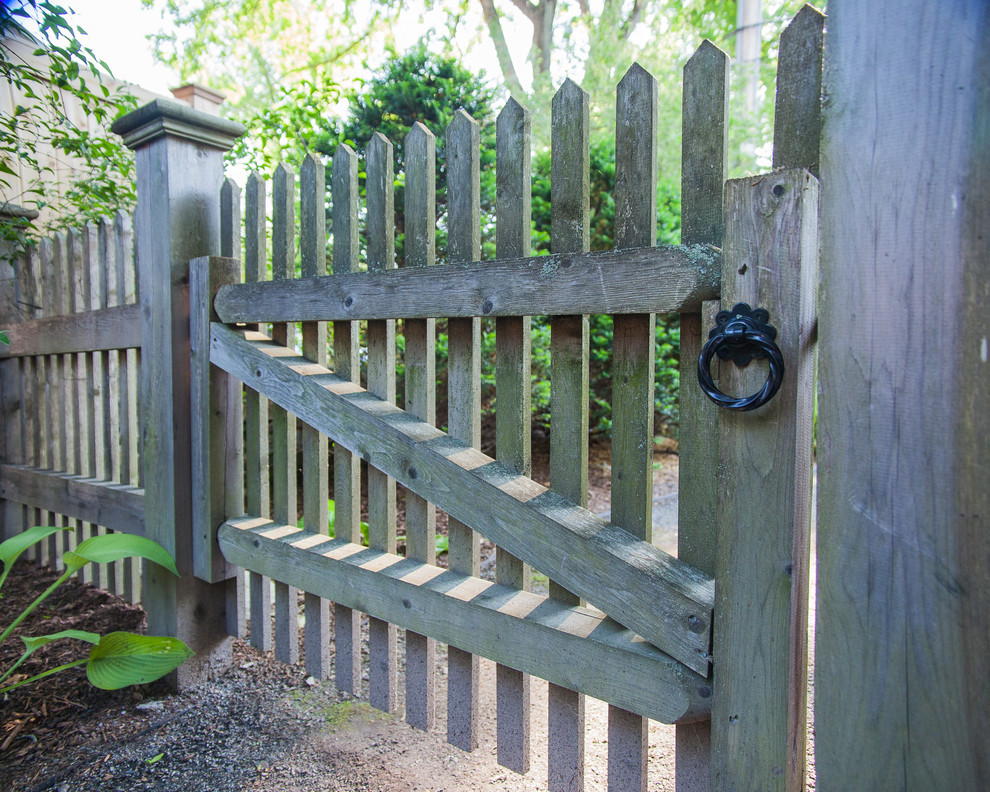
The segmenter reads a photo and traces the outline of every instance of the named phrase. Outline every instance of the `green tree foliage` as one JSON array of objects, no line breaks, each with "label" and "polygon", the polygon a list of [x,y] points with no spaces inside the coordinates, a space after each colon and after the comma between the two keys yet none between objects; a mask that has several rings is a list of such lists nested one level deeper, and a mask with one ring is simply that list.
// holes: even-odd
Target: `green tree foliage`
[{"label": "green tree foliage", "polygon": [[[119,208],[133,209],[136,197],[133,175],[133,155],[114,137],[104,132],[111,121],[134,106],[134,98],[121,91],[113,92],[104,82],[110,75],[109,67],[81,42],[85,32],[68,22],[69,9],[47,0],[25,0],[0,5],[0,75],[14,88],[17,98],[11,111],[0,112],[0,186],[7,202],[38,210],[50,205],[57,214],[54,227],[65,227],[112,214]],[[76,172],[67,185],[58,186],[55,171],[41,153],[49,147],[72,163]],[[22,242],[31,230],[25,218],[3,222],[3,236],[11,242]],[[66,96],[75,98],[97,131],[81,127],[67,110]],[[34,175],[22,193],[15,194],[18,171]],[[40,62],[19,57],[20,45],[29,45]]]}]

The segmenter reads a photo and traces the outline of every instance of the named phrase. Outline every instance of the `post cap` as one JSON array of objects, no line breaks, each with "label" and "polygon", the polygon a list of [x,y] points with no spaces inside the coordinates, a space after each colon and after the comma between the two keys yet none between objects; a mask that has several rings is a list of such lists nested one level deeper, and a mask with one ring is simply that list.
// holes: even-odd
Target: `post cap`
[{"label": "post cap", "polygon": [[170,136],[213,147],[225,151],[230,149],[236,139],[247,130],[242,124],[194,109],[185,104],[162,99],[156,99],[120,118],[111,125],[111,132],[121,136],[125,145],[132,150],[142,147],[164,136]]}]

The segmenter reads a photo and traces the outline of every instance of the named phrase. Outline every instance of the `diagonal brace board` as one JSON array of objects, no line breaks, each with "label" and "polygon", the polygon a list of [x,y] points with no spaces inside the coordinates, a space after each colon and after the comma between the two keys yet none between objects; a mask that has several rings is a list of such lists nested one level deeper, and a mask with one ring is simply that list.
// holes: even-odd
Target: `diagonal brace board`
[{"label": "diagonal brace board", "polygon": [[255,517],[245,517],[227,521],[218,531],[219,543],[227,560],[308,592],[539,677],[613,703],[665,723],[694,721],[710,713],[711,683],[602,614],[584,607],[569,607],[543,597],[420,562]]},{"label": "diagonal brace board", "polygon": [[569,501],[346,380],[256,332],[235,330],[215,322],[211,327],[211,361],[402,484],[585,599],[696,672],[707,675],[715,581],[686,564]]},{"label": "diagonal brace board", "polygon": [[657,313],[699,308],[702,301],[719,297],[721,250],[704,244],[553,255],[392,270],[228,285],[220,289],[214,304],[220,320],[229,323],[497,316]]}]

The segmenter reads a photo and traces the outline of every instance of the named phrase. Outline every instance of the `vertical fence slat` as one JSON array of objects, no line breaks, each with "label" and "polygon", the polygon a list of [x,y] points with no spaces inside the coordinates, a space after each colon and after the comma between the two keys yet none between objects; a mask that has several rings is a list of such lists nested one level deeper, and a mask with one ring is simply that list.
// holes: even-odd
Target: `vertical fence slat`
[{"label": "vertical fence slat", "polygon": [[[140,462],[138,452],[138,369],[139,349],[129,349],[119,353],[119,360],[121,365],[119,414],[120,438],[120,482],[137,486],[140,478]],[[137,302],[136,270],[132,240],[130,215],[118,210],[113,223],[113,245],[120,304],[133,304]],[[123,595],[133,604],[141,599],[141,565],[138,559],[124,559],[123,564]]]},{"label": "vertical fence slat", "polygon": [[[405,267],[432,266],[435,262],[436,201],[435,196],[435,137],[424,125],[416,122],[405,139],[406,174],[405,205]],[[436,374],[435,319],[405,319],[405,408],[407,412],[432,425],[436,423]],[[417,729],[428,730],[433,727],[435,716],[435,640],[411,631],[406,631],[406,721]],[[436,511],[434,506],[410,490],[405,494],[406,516],[406,556],[430,564],[436,564]]]},{"label": "vertical fence slat", "polygon": [[[56,469],[56,448],[54,430],[54,421],[59,412],[59,391],[55,380],[57,361],[56,356],[51,355],[38,358],[37,371],[37,387],[42,406],[42,413],[39,417],[36,438],[39,467],[49,469]],[[42,316],[56,316],[55,283],[57,279],[57,270],[63,239],[57,235],[50,239],[43,239],[39,248],[41,269],[39,276]],[[63,532],[57,532],[50,537],[48,542],[50,563],[53,569],[61,570],[63,566],[61,559],[62,548],[67,547],[67,540]],[[41,510],[39,521],[46,525],[57,525],[56,517],[51,511]],[[35,557],[32,549],[30,557]]]},{"label": "vertical fence slat", "polygon": [[[297,520],[296,475],[296,418],[282,408],[271,406],[273,432],[272,447],[273,488],[272,504],[274,521],[295,526]],[[273,252],[272,267],[274,280],[292,278],[295,272],[295,179],[287,165],[281,164],[276,167],[273,183]],[[277,658],[286,663],[295,663],[298,659],[297,590],[287,584],[275,581],[275,650]],[[289,347],[295,346],[294,326],[286,323],[273,324],[272,337],[274,342]]]},{"label": "vertical fence slat", "polygon": [[[366,161],[368,265],[369,271],[380,271],[394,268],[394,201],[393,146],[383,134],[375,133],[368,145]],[[369,618],[369,698],[371,705],[385,712],[394,712],[397,707],[397,633],[394,625],[375,618]],[[396,397],[395,366],[395,320],[377,320],[367,322],[368,366],[368,391],[394,405]],[[396,486],[394,480],[369,465],[368,472],[368,505],[369,547],[393,553],[396,548]]]},{"label": "vertical fence slat", "polygon": [[[0,362],[0,399],[2,406],[0,433],[0,453],[6,463],[24,463],[26,459],[24,442],[25,438],[24,422],[24,361],[18,358],[8,358]],[[0,247],[0,270],[3,274],[0,290],[0,322],[4,328],[22,320],[22,310],[19,301],[21,289],[18,280],[28,258],[27,253],[14,257],[11,243],[3,243]],[[22,505],[14,501],[5,500],[0,506],[0,540],[19,534],[25,527],[26,511]],[[45,558],[42,548],[41,557]]]},{"label": "vertical fence slat", "polygon": [[[326,275],[325,184],[325,167],[317,155],[309,154],[303,162],[300,174],[301,273],[305,277]],[[303,490],[303,517],[306,530],[321,534],[328,533],[328,438],[306,424],[302,428]],[[330,621],[329,602],[315,595],[305,593],[305,658],[307,673],[319,680],[330,677]],[[302,350],[304,356],[324,366],[327,362],[327,335],[325,322],[307,322],[302,325]]]},{"label": "vertical fence slat", "polygon": [[[499,461],[511,466],[524,476],[531,475],[531,342],[529,317],[497,317],[496,322],[496,456]],[[496,255],[500,258],[524,257],[531,255],[531,120],[528,111],[511,98],[498,116],[496,128]],[[528,773],[530,765],[530,711],[531,677],[507,666],[496,666],[497,705],[497,755],[499,764],[520,773]],[[530,567],[501,548],[496,548],[496,583],[528,591]]]},{"label": "vertical fence slat", "polygon": [[[652,452],[653,448],[655,315],[651,314],[613,316],[612,427],[611,467],[612,473],[611,520],[642,540],[652,541]],[[657,117],[658,89],[656,80],[636,63],[627,72],[617,88],[616,129],[615,247],[619,249],[656,245],[657,161]],[[648,719],[610,705],[608,712],[608,782],[610,790],[647,790]]]},{"label": "vertical fence slat", "polygon": [[[705,40],[685,66],[683,71],[681,239],[683,244],[722,244],[722,194],[726,171],[729,56]],[[716,496],[714,485],[718,455],[717,409],[697,387],[697,362],[709,328],[701,313],[681,313],[680,334],[678,557],[709,575],[714,575]],[[708,788],[710,781],[711,721],[676,726],[676,785],[679,792]]]},{"label": "vertical fence slat", "polygon": [[[104,384],[103,417],[106,434],[104,442],[104,462],[107,479],[120,482],[124,480],[121,468],[121,443],[122,433],[120,420],[123,401],[121,392],[122,354],[118,349],[104,354]],[[102,217],[98,225],[99,253],[105,286],[105,307],[114,307],[122,304],[112,220]],[[124,579],[127,559],[112,564],[109,580],[110,590],[122,597],[126,595]]]},{"label": "vertical fence slat", "polygon": [[[587,316],[562,316],[551,319],[551,387],[550,488],[581,506],[587,506],[588,479],[589,332]],[[554,253],[586,252],[590,245],[589,216],[589,145],[590,115],[588,94],[568,78],[553,98],[551,128],[551,248]],[[551,792],[578,792],[584,788],[584,746],[585,724],[583,695],[550,683],[548,694],[548,786]],[[550,597],[567,604],[577,604],[579,599],[551,580]]]},{"label": "vertical fence slat", "polygon": [[818,177],[821,126],[822,61],[825,16],[811,5],[805,5],[781,34],[778,59],[776,96],[774,120],[773,169],[803,167]]},{"label": "vertical fence slat", "polygon": [[[105,435],[104,404],[106,396],[104,377],[106,369],[106,352],[93,352],[80,356],[86,363],[85,394],[89,431],[84,455],[87,459],[86,474],[94,478],[105,480],[107,476],[105,461]],[[105,307],[105,263],[100,254],[98,228],[88,222],[82,231],[84,283],[85,292],[81,296],[79,309],[82,313]],[[93,564],[94,582],[99,588],[109,589],[110,566],[103,564]],[[106,527],[93,524],[89,527],[92,535],[105,535]]]},{"label": "vertical fence slat", "polygon": [[[332,184],[334,245],[333,250],[333,271],[335,275],[357,272],[359,260],[358,227],[358,157],[349,146],[341,144],[334,154]],[[360,459],[339,444],[334,443],[334,465],[335,537],[354,543],[360,542]],[[338,604],[334,610],[335,684],[339,690],[355,696],[361,691],[360,612]],[[333,325],[334,367],[336,375],[355,383],[360,381],[359,346],[359,322],[335,321]]]},{"label": "vertical fence slat", "polygon": [[[251,388],[245,388],[245,423],[246,511],[250,515],[267,516],[270,508],[269,485],[269,405],[267,399]],[[245,194],[244,229],[245,282],[257,282],[267,280],[266,190],[264,181],[260,174],[252,171],[247,180]],[[271,579],[254,572],[249,572],[250,607],[250,644],[263,652],[272,649],[272,614]]]},{"label": "vertical fence slat", "polygon": [[[478,124],[463,110],[457,110],[447,129],[448,233],[448,263],[480,260],[480,134]],[[480,447],[480,318],[450,318],[448,322],[448,425],[450,435],[474,447]],[[477,657],[454,647],[448,647],[448,688],[447,741],[467,752],[478,747],[478,694],[479,662]],[[448,522],[448,565],[451,570],[474,576],[480,575],[480,541],[478,535],[467,526],[452,518]]]},{"label": "vertical fence slat", "polygon": [[[804,755],[792,757],[790,729],[795,695],[804,696],[790,685],[794,652],[806,661],[806,636],[792,636],[792,607],[807,609],[807,562],[811,485],[811,440],[814,351],[815,300],[817,284],[818,182],[803,169],[777,172],[761,180],[741,179],[726,183],[725,208],[726,225],[721,302],[724,309],[740,301],[765,308],[778,331],[777,342],[787,368],[779,393],[765,407],[746,413],[719,411],[718,541],[716,547],[716,614],[720,627],[714,634],[714,698],[712,718],[713,787],[717,790],[804,790]],[[720,366],[720,387],[727,393],[752,393],[762,385],[766,368],[752,365],[743,370],[730,363]]]},{"label": "vertical fence slat", "polygon": [[[55,416],[56,430],[60,435],[61,457],[58,462],[58,470],[75,474],[79,469],[78,442],[85,437],[84,417],[82,413],[78,390],[79,372],[76,355],[63,353],[59,373],[62,408],[64,412]],[[81,254],[81,246],[77,234],[72,230],[65,235],[58,280],[59,313],[63,315],[75,312],[75,286],[74,277]],[[74,533],[70,540],[74,545],[86,539],[81,520],[72,521],[64,514],[60,524],[74,526]],[[81,581],[90,582],[92,575],[92,567],[87,565],[76,575]],[[71,427],[65,419],[71,415],[77,419]]]},{"label": "vertical fence slat", "polygon": [[[222,183],[220,193],[220,256],[241,260],[241,190],[233,179],[226,177]],[[226,625],[228,634],[238,638],[245,637],[247,630],[247,609],[244,570],[236,569],[232,578],[226,580]],[[233,508],[225,510],[228,516],[244,513],[243,484],[233,486],[234,482],[242,482],[244,465],[244,442],[239,436],[236,442],[226,444],[228,451],[224,463],[228,469],[225,473],[225,497]],[[238,432],[243,432],[243,386],[236,381],[224,380],[225,388],[230,391],[231,403],[225,407],[229,412],[224,432],[233,433],[236,426]],[[239,277],[233,282],[241,282]]]}]

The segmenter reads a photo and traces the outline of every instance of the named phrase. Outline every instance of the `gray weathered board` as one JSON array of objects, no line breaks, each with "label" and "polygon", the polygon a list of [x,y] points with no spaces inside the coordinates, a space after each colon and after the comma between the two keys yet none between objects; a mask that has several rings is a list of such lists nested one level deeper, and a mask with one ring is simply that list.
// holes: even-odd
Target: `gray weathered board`
[{"label": "gray weathered board", "polygon": [[432,498],[442,509],[591,602],[697,672],[708,674],[713,581],[690,567],[514,471],[310,361],[254,332],[239,331],[214,323],[211,332],[211,361],[340,443],[421,496]]}]

